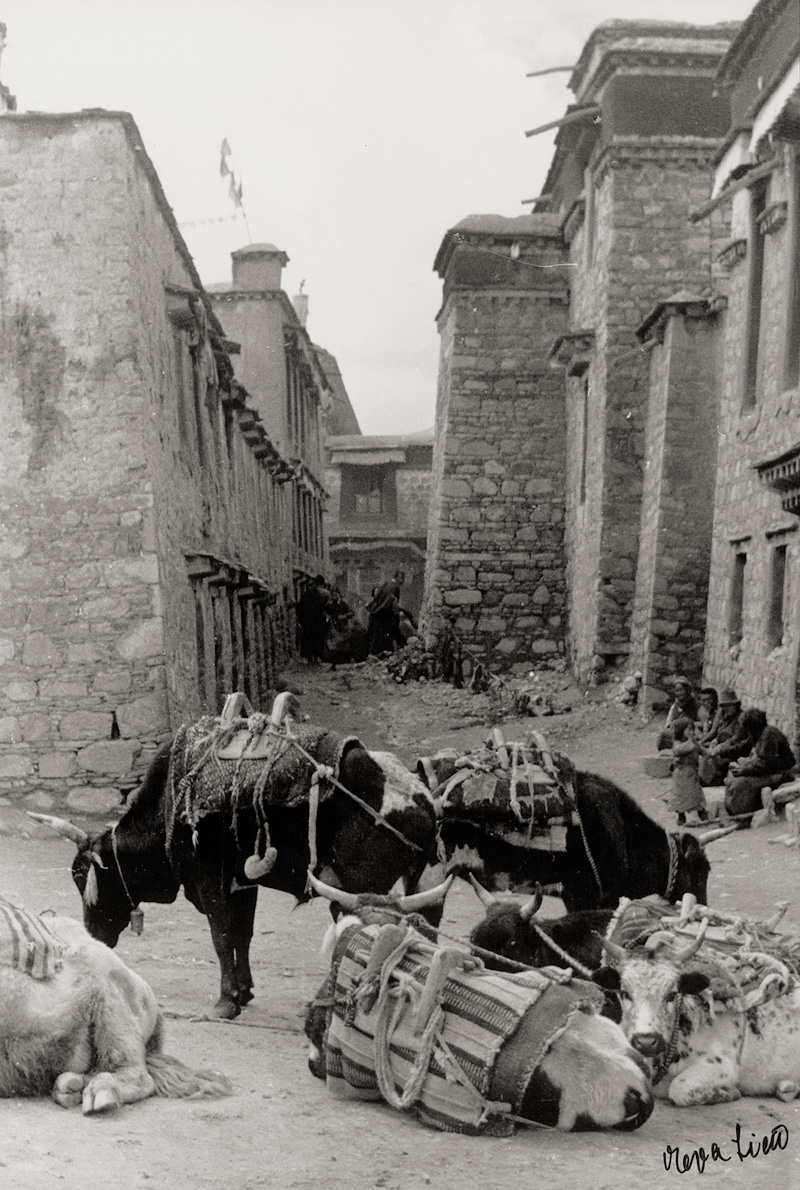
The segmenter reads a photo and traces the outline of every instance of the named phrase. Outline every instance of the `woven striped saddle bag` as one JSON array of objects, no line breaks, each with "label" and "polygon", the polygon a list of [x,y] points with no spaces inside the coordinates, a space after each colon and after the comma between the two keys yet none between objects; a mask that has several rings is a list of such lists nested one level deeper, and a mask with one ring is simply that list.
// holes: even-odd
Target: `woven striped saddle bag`
[{"label": "woven striped saddle bag", "polygon": [[44,980],[51,978],[61,967],[65,946],[47,925],[46,919],[17,906],[0,896],[0,967],[11,967],[35,979]]},{"label": "woven striped saddle bag", "polygon": [[469,1134],[509,1135],[516,1127],[510,1116],[519,1113],[528,1084],[547,1051],[576,1011],[600,1011],[601,997],[594,985],[572,980],[565,971],[563,981],[535,971],[509,976],[487,971],[481,962],[460,949],[436,947],[407,924],[354,929],[336,971],[333,1009],[326,1042],[327,1088],[340,1098],[383,1099],[436,1130]]}]

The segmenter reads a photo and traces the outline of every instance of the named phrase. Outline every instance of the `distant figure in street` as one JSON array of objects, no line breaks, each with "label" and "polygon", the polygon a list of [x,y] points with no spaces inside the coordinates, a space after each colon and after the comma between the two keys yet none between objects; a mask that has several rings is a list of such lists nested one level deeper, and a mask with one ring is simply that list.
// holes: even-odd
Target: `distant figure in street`
[{"label": "distant figure in street", "polygon": [[318,574],[314,580],[306,583],[296,606],[296,614],[300,632],[300,653],[309,665],[316,665],[320,660],[324,651],[327,626],[327,610],[331,597],[323,576]]},{"label": "distant figure in street", "polygon": [[371,655],[394,650],[396,646],[402,647],[406,642],[400,628],[400,593],[405,576],[403,570],[397,570],[392,579],[383,583],[373,595],[367,606],[369,617],[369,651]]},{"label": "distant figure in street", "polygon": [[[778,728],[768,725],[766,713],[758,708],[749,708],[743,715],[743,725],[753,748],[747,757],[731,762],[726,780],[725,808],[730,815],[749,815],[762,807],[761,791],[765,786],[772,790],[791,778],[795,763],[795,757],[785,735]],[[739,821],[740,830],[749,827],[751,823],[750,817],[745,817]]]},{"label": "distant figure in street", "polygon": [[707,817],[705,799],[698,772],[698,768],[701,750],[695,737],[695,725],[692,719],[687,716],[680,716],[672,722],[673,743],[672,786],[670,807],[677,815],[677,825],[697,825]]}]

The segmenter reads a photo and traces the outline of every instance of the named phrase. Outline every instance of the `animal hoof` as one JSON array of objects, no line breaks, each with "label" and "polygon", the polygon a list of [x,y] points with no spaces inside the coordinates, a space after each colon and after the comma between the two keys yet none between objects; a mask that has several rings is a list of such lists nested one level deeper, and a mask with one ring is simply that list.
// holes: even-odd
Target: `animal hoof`
[{"label": "animal hoof", "polygon": [[800,1089],[794,1082],[787,1080],[783,1080],[778,1085],[776,1092],[776,1097],[784,1102],[792,1102],[800,1093]]},{"label": "animal hoof", "polygon": [[245,874],[249,880],[255,881],[264,877],[271,871],[277,858],[277,851],[273,846],[266,849],[263,859],[256,855],[252,855],[244,862],[244,870]]},{"label": "animal hoof", "polygon": [[81,1105],[83,1092],[86,1081],[85,1076],[74,1072],[65,1072],[57,1078],[52,1094],[54,1101],[64,1108],[73,1108]]},{"label": "animal hoof", "polygon": [[244,1006],[252,1001],[254,997],[254,994],[251,988],[241,988],[237,993],[237,1000],[240,1006]]},{"label": "animal hoof", "polygon": [[220,999],[214,1007],[214,1015],[220,1019],[234,1019],[239,1015],[241,1010],[239,1005],[232,1000],[226,999]]},{"label": "animal hoof", "polygon": [[84,1098],[83,1115],[89,1115],[100,1114],[114,1110],[120,1106],[120,1100],[117,1094],[108,1087],[98,1089],[94,1094],[88,1087]]}]

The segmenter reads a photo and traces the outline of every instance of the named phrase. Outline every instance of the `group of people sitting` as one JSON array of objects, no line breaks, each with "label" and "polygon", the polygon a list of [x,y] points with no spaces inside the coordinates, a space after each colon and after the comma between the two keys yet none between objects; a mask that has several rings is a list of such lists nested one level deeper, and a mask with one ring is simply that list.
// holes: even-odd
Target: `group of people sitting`
[{"label": "group of people sitting", "polygon": [[774,789],[795,776],[796,759],[787,738],[777,727],[769,725],[764,711],[757,708],[744,709],[734,690],[725,688],[718,696],[716,689],[707,687],[700,690],[698,702],[687,678],[680,676],[674,679],[674,698],[669,710],[665,726],[658,739],[658,750],[672,749],[672,791],[670,807],[677,815],[679,825],[696,825],[707,819],[704,787],[725,785],[725,808],[741,828],[749,827],[753,813],[762,807],[762,789]]}]

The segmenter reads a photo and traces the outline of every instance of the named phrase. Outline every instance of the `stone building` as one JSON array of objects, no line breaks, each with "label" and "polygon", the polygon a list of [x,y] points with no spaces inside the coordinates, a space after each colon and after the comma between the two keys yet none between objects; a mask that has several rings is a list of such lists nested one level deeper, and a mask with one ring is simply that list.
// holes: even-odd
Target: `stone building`
[{"label": "stone building", "polygon": [[327,547],[324,514],[326,495],[323,479],[322,408],[332,402],[331,384],[305,328],[305,321],[281,287],[281,274],[289,256],[272,244],[251,244],[232,252],[232,282],[208,285],[212,305],[227,333],[241,346],[233,365],[237,378],[250,394],[269,438],[294,469],[294,482],[291,489],[292,562],[295,593],[301,579],[327,570]]},{"label": "stone building", "polygon": [[[292,584],[291,517],[307,481],[302,469],[286,458],[267,430],[267,407],[234,379],[231,357],[235,352],[200,281],[131,116],[94,110],[59,115],[5,113],[0,119],[4,187],[0,223],[0,408],[0,790],[27,793],[34,805],[76,810],[109,808],[163,739],[183,720],[219,708],[225,693],[241,687],[262,706],[290,646]],[[299,369],[305,367],[302,340],[296,348]]]},{"label": "stone building", "polygon": [[729,238],[720,255],[729,273],[727,309],[719,331],[721,396],[704,676],[710,684],[734,686],[746,705],[759,705],[792,739],[797,736],[800,689],[800,544],[797,525],[800,514],[800,81],[800,3],[796,0],[760,0],[740,30],[719,67],[718,86],[731,97],[731,129],[719,149],[713,186],[693,216],[696,227],[705,227],[724,210],[730,217]]},{"label": "stone building", "polygon": [[[446,616],[469,649],[498,667],[523,671],[539,658],[566,653],[578,679],[597,682],[629,667],[634,616],[645,469],[649,358],[635,333],[655,305],[686,289],[706,298],[723,270],[715,257],[728,236],[724,213],[687,235],[687,218],[708,193],[715,152],[730,123],[727,97],[715,92],[715,73],[737,26],[698,27],[670,22],[610,21],[597,27],[583,49],[569,82],[576,101],[560,123],[551,169],[532,215],[514,219],[474,215],[447,233],[434,265],[445,282],[440,320],[441,352],[434,458],[435,498],[432,504],[424,623],[430,638]],[[662,599],[663,575],[642,588],[640,618],[650,627],[660,619],[649,606],[657,590],[661,613],[683,593],[674,589]],[[690,636],[698,670],[702,634]]]},{"label": "stone building", "polygon": [[432,646],[444,626],[451,626],[473,656],[500,668],[529,668],[531,657],[563,654],[566,604],[564,547],[563,542],[565,430],[563,380],[549,365],[548,351],[555,337],[566,330],[568,293],[562,240],[557,220],[550,214],[517,217],[473,216],[461,221],[444,238],[434,265],[444,283],[444,301],[437,317],[441,341],[423,622],[427,642]]},{"label": "stone building", "polygon": [[416,434],[389,436],[350,434],[332,435],[326,439],[327,465],[325,480],[329,495],[329,541],[333,579],[353,609],[364,607],[374,589],[400,568],[406,573],[401,602],[416,618],[422,602],[428,517],[431,489],[432,430]]}]

